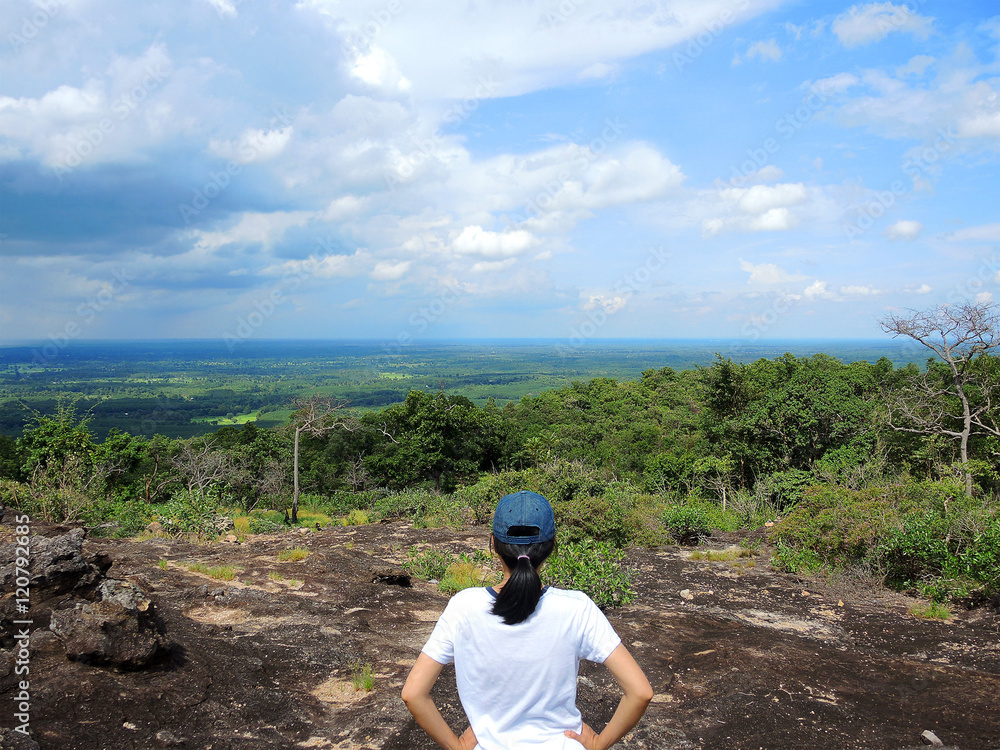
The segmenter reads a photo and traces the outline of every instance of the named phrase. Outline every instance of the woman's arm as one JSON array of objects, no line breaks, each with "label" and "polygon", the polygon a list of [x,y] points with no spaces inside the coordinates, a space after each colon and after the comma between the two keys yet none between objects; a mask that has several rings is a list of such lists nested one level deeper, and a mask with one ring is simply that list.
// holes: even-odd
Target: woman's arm
[{"label": "woman's arm", "polygon": [[430,692],[444,666],[421,651],[404,685],[401,696],[407,707],[420,727],[445,750],[473,750],[478,744],[470,726],[459,738],[445,721],[430,696]]},{"label": "woman's arm", "polygon": [[639,666],[623,644],[619,644],[608,658],[604,662],[624,692],[615,713],[602,732],[598,735],[585,723],[581,733],[566,731],[565,735],[580,742],[588,750],[607,750],[628,733],[640,720],[653,696],[652,687]]}]

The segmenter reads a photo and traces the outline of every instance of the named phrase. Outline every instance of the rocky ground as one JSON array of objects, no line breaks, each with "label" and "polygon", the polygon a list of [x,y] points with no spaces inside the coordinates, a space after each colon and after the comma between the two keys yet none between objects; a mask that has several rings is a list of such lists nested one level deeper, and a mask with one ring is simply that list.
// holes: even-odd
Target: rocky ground
[{"label": "rocky ground", "polygon": [[[268,748],[360,748],[410,750],[436,747],[411,720],[398,696],[404,677],[448,599],[432,583],[408,579],[399,568],[405,549],[428,544],[458,552],[486,548],[487,530],[415,529],[403,522],[247,538],[244,542],[199,544],[173,539],[134,541],[87,539],[65,528],[34,524],[30,653],[30,741],[12,732],[19,647],[13,605],[14,533],[9,515],[0,528],[0,564],[4,585],[0,609],[0,724],[4,747],[80,750],[172,747],[253,750]],[[849,590],[772,572],[763,557],[720,562],[691,559],[689,549],[633,550],[629,557],[636,570],[636,602],[607,614],[655,686],[656,696],[641,724],[620,746],[631,750],[800,748],[896,750],[925,744],[920,735],[928,729],[949,746],[972,750],[1000,748],[1000,612],[984,609],[957,613],[945,623],[909,616],[906,597]],[[619,694],[603,667],[583,663],[578,700],[587,721],[598,728],[611,716]],[[451,669],[436,687],[439,705],[455,727],[463,726]],[[236,578],[227,583],[187,569],[193,563],[236,566]],[[350,676],[364,664],[373,666],[375,685],[371,691],[356,690]],[[296,546],[311,551],[305,560],[278,562],[278,553]],[[731,535],[709,541],[718,549],[738,539]]]}]

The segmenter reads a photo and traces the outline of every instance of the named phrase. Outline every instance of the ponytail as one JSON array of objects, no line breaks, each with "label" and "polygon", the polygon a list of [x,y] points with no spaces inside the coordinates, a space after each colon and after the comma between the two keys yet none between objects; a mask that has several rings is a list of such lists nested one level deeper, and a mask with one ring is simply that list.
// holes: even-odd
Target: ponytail
[{"label": "ponytail", "polygon": [[504,562],[510,571],[510,577],[498,593],[492,609],[493,614],[502,617],[505,624],[512,625],[525,621],[535,610],[542,593],[542,585],[537,570],[553,551],[555,546],[555,540],[524,545],[507,544],[493,539],[494,549]]}]

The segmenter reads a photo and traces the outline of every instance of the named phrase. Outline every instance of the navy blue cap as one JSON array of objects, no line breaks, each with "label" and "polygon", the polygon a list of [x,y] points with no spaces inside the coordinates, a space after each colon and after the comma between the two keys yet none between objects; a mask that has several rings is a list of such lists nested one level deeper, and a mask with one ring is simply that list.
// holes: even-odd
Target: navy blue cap
[{"label": "navy blue cap", "polygon": [[[502,543],[524,545],[552,540],[556,536],[554,512],[546,498],[534,492],[524,490],[504,496],[500,500],[495,511],[493,522],[493,536]],[[510,534],[511,530],[519,532],[515,535]]]}]

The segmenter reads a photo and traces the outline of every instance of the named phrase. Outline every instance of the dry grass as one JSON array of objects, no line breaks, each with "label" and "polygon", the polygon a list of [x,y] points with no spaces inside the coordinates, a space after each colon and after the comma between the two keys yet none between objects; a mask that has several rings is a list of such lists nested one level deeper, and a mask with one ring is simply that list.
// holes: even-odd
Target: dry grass
[{"label": "dry grass", "polygon": [[279,562],[298,561],[304,559],[312,553],[308,550],[299,547],[280,551],[277,558]]}]

